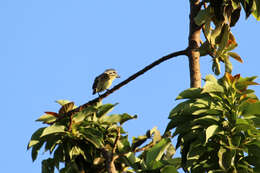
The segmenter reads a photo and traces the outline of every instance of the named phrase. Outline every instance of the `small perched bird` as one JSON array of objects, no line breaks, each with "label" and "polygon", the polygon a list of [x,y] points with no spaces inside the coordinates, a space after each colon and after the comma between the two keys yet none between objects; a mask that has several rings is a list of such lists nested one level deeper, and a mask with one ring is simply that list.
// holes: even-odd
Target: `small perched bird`
[{"label": "small perched bird", "polygon": [[101,92],[107,89],[111,86],[112,83],[115,78],[119,78],[121,77],[117,74],[116,70],[112,69],[108,69],[100,75],[95,78],[92,88],[93,90],[93,96],[96,92],[97,93]]}]

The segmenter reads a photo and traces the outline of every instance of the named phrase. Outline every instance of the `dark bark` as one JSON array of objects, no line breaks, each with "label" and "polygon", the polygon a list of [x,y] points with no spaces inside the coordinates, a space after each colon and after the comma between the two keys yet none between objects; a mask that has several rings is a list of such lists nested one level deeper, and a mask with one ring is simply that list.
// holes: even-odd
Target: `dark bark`
[{"label": "dark bark", "polygon": [[200,88],[201,86],[201,81],[200,64],[199,59],[200,61],[200,54],[198,48],[199,50],[200,42],[200,37],[201,27],[197,26],[195,23],[194,19],[200,10],[201,7],[200,0],[190,0],[190,19],[189,34],[189,38],[188,53],[190,74],[190,87]]}]

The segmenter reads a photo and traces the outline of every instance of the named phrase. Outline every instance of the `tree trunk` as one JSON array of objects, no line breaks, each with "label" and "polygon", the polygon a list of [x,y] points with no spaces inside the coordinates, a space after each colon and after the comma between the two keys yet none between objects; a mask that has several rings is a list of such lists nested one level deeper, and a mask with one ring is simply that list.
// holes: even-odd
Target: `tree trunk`
[{"label": "tree trunk", "polygon": [[190,0],[190,18],[189,35],[189,39],[188,52],[187,52],[189,60],[190,78],[190,87],[200,88],[201,86],[201,81],[200,64],[199,59],[200,61],[200,54],[198,48],[199,50],[200,42],[200,35],[201,27],[197,26],[195,23],[194,19],[200,10],[200,0]]}]

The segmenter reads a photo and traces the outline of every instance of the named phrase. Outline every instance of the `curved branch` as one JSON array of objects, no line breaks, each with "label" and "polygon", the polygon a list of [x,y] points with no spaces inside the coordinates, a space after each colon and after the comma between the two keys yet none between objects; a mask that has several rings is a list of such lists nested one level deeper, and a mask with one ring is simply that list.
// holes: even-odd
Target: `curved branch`
[{"label": "curved branch", "polygon": [[65,114],[64,114],[57,119],[57,121],[58,121],[64,117],[66,116],[70,116],[84,109],[90,105],[92,105],[106,97],[131,81],[148,71],[154,67],[165,61],[178,56],[183,55],[187,55],[187,49],[183,50],[168,54],[169,55],[164,56],[150,64],[143,68],[143,69],[132,75],[128,78],[115,86],[111,89],[106,91],[105,93],[94,99],[82,105],[77,108],[70,111]]}]

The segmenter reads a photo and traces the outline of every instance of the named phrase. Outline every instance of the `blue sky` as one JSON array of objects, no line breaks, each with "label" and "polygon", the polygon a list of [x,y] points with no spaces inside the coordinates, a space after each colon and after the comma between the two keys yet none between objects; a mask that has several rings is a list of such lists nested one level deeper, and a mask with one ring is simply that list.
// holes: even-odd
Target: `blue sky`
[{"label": "blue sky", "polygon": [[[0,144],[1,152],[1,172],[40,172],[41,160],[47,156],[40,153],[39,159],[32,163],[30,151],[26,151],[26,146],[33,132],[44,125],[34,121],[46,111],[58,111],[58,105],[53,101],[61,99],[71,100],[80,105],[94,98],[91,89],[94,78],[108,68],[115,68],[122,77],[113,83],[120,82],[160,57],[172,52],[183,49],[187,47],[189,1],[179,1],[133,0],[129,1],[113,0],[106,1],[102,0],[89,1],[83,0],[9,0],[0,2],[0,77],[2,82],[0,86],[1,106],[1,140]],[[163,63],[138,78],[105,99],[103,103],[120,103],[113,112],[122,113],[137,114],[139,119],[130,121],[124,125],[130,136],[136,136],[144,134],[147,130],[157,126],[162,132],[168,122],[167,118],[170,111],[177,103],[174,99],[183,90],[189,87],[189,79],[188,62],[186,57],[182,56]],[[243,76],[260,75],[259,38],[260,24],[252,16],[246,21],[243,13],[238,24],[232,30],[239,45],[235,51],[241,55],[244,64],[231,60],[233,64],[233,74],[239,73]],[[203,77],[211,73],[211,58],[202,56],[201,63],[201,72]],[[258,96],[260,96],[260,87],[252,87]]]}]

